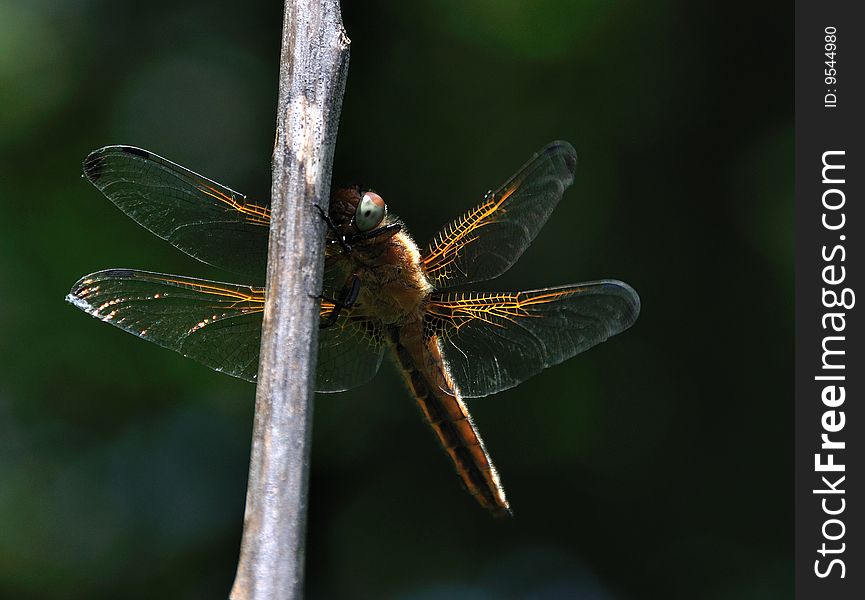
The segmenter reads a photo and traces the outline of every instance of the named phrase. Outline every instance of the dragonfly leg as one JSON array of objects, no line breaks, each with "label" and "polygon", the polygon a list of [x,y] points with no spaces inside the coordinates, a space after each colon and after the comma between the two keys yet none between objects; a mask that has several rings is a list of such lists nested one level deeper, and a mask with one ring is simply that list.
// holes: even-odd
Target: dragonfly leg
[{"label": "dragonfly leg", "polygon": [[324,317],[320,325],[320,329],[329,328],[335,324],[340,314],[341,310],[352,308],[356,302],[360,291],[360,279],[357,274],[353,274],[349,280],[343,287],[340,292],[338,298],[334,299],[328,298],[322,295],[320,298],[334,304],[334,308]]},{"label": "dragonfly leg", "polygon": [[359,241],[371,239],[376,239],[376,241],[383,241],[392,237],[401,231],[403,225],[399,223],[392,223],[370,231],[356,233],[348,237],[346,241],[351,244]]},{"label": "dragonfly leg", "polygon": [[336,239],[335,240],[342,248],[347,255],[351,253],[351,247],[345,237],[339,233],[335,225],[327,212],[322,207],[317,204],[312,205],[317,209],[321,217],[325,222],[328,228]]}]

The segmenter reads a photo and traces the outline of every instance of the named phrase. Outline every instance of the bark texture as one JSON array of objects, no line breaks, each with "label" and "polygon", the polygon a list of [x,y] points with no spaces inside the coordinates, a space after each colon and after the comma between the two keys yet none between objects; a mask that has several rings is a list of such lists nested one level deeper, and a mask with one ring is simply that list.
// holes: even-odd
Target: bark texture
[{"label": "bark texture", "polygon": [[265,303],[248,489],[239,564],[231,594],[232,600],[294,599],[303,597],[303,584],[308,478],[318,330],[318,303],[313,297],[320,291],[322,282],[324,225],[314,205],[327,209],[333,156],[347,72],[350,41],[343,30],[339,0],[286,0],[282,45],[276,136],[273,158],[272,209]]}]

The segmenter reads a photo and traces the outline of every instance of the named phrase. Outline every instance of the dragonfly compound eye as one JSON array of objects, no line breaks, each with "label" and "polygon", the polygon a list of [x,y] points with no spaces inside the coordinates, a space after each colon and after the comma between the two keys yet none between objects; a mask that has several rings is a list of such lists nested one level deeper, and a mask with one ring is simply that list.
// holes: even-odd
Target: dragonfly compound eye
[{"label": "dragonfly compound eye", "polygon": [[374,192],[369,191],[364,193],[357,207],[355,215],[355,224],[360,232],[370,231],[380,225],[384,218],[386,213],[386,205],[383,199],[379,195]]}]

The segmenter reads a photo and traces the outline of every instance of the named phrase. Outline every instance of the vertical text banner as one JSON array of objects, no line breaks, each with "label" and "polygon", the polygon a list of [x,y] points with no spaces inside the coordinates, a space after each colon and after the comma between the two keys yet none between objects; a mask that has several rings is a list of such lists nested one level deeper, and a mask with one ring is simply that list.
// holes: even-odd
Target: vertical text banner
[{"label": "vertical text banner", "polygon": [[832,2],[797,0],[795,26],[795,199],[796,221],[795,346],[796,409],[795,552],[796,597],[801,600],[865,598],[865,409],[865,258],[865,135],[861,115],[865,108],[865,22],[862,9],[855,0]]}]

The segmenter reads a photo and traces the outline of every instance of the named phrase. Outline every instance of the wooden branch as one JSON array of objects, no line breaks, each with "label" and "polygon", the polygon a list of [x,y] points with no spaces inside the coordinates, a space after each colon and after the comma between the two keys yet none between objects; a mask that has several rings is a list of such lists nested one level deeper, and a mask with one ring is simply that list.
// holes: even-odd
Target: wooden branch
[{"label": "wooden branch", "polygon": [[350,41],[343,30],[339,0],[286,0],[282,45],[276,137],[273,159],[272,205],[266,293],[246,510],[239,563],[231,595],[232,600],[296,599],[302,597],[309,460],[319,317],[317,296],[322,286],[324,225],[314,206],[328,207],[333,155],[347,72]]}]

